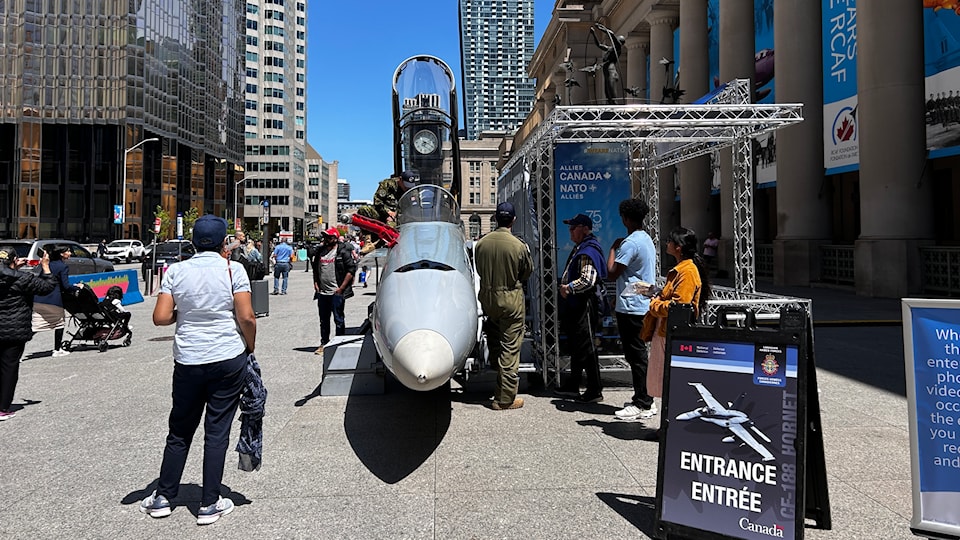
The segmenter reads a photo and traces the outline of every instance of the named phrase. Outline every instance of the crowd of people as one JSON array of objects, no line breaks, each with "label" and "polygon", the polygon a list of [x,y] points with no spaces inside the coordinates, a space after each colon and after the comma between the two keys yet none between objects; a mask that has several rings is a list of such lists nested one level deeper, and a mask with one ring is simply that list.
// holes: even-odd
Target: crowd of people
[{"label": "crowd of people", "polygon": [[[152,318],[155,326],[176,325],[173,346],[172,404],[157,488],[140,503],[140,511],[153,517],[169,516],[194,434],[204,416],[203,485],[197,524],[209,524],[234,510],[233,502],[219,495],[232,422],[246,394],[260,395],[260,415],[265,394],[253,354],[258,330],[250,290],[264,259],[261,248],[240,231],[228,240],[225,219],[206,214],[195,222],[192,239],[198,255],[170,267],[163,277]],[[613,416],[619,421],[653,419],[658,413],[655,398],[662,396],[667,316],[671,306],[682,302],[702,311],[711,291],[706,259],[716,257],[717,240],[711,232],[701,255],[696,232],[679,226],[669,233],[664,248],[676,261],[662,288],[657,286],[656,248],[642,225],[650,209],[642,199],[626,199],[618,205],[625,234],[605,250],[593,232],[594,220],[582,212],[563,221],[575,246],[566,261],[557,286],[560,298],[558,318],[571,368],[556,390],[557,396],[588,404],[605,400],[595,338],[605,309],[610,308],[616,320],[624,357],[630,367],[633,395]],[[475,265],[480,278],[478,300],[484,313],[490,365],[497,370],[496,389],[489,408],[499,411],[523,408],[518,371],[525,321],[524,287],[534,267],[529,247],[510,232],[517,218],[513,205],[506,201],[495,208],[496,229],[480,238],[475,247]],[[40,330],[54,330],[53,356],[63,356],[64,311],[62,297],[77,288],[68,282],[69,249],[53,248],[42,254],[38,273],[18,271],[25,262],[13,248],[0,247],[0,421],[14,416],[11,406],[25,344]],[[332,335],[345,335],[345,303],[352,295],[356,275],[366,288],[369,268],[357,266],[362,255],[357,245],[334,227],[322,231],[319,245],[294,248],[285,240],[269,251],[273,269],[273,295],[286,295],[292,262],[304,259],[306,271],[312,271],[312,284],[319,317],[320,341],[315,353],[321,356]],[[105,299],[129,321],[117,290]],[[615,302],[609,306],[603,281],[616,280]],[[647,437],[653,441],[661,437],[659,428]]]}]

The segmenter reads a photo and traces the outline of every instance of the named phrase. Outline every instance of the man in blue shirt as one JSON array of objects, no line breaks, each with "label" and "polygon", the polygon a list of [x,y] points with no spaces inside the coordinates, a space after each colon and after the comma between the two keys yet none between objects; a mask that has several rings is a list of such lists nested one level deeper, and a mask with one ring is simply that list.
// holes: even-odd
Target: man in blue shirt
[{"label": "man in blue shirt", "polygon": [[[274,280],[273,295],[283,294],[287,294],[287,289],[289,273],[291,269],[291,258],[294,251],[287,240],[279,244],[274,249],[271,258],[274,264]],[[282,289],[280,280],[282,276]]]},{"label": "man in blue shirt", "polygon": [[649,308],[649,298],[638,292],[636,283],[642,288],[656,282],[656,257],[655,248],[650,237],[641,227],[649,209],[647,203],[639,199],[626,199],[619,204],[620,217],[629,234],[626,238],[616,239],[609,252],[607,263],[608,276],[617,280],[616,318],[625,359],[631,367],[632,380],[635,392],[631,401],[615,413],[616,418],[622,420],[634,420],[653,417],[657,412],[653,398],[647,393],[647,380],[648,354],[647,345],[641,340],[640,335],[644,317]]}]

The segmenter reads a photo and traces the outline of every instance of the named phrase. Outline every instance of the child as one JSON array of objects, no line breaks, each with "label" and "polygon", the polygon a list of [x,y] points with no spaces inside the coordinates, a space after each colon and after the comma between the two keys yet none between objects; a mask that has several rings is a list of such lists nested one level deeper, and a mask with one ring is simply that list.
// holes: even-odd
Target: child
[{"label": "child", "polygon": [[105,310],[115,314],[124,321],[124,325],[129,329],[133,329],[128,325],[132,314],[126,311],[122,305],[123,291],[119,286],[114,285],[109,288],[104,298],[100,304]]},{"label": "child", "polygon": [[364,288],[367,288],[367,282],[368,266],[364,265],[363,265],[360,272],[359,277],[360,282],[362,283]]}]

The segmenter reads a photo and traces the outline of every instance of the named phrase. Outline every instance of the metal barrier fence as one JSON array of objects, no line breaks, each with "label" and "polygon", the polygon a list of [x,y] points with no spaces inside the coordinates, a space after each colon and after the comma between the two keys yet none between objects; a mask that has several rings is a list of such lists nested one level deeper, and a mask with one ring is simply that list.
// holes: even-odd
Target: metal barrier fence
[{"label": "metal barrier fence", "polygon": [[921,251],[923,275],[923,293],[947,296],[960,296],[960,248],[952,247],[923,247]]},{"label": "metal barrier fence", "polygon": [[850,245],[824,245],[820,247],[820,255],[821,259],[820,268],[820,282],[854,286],[855,282],[854,246]]}]

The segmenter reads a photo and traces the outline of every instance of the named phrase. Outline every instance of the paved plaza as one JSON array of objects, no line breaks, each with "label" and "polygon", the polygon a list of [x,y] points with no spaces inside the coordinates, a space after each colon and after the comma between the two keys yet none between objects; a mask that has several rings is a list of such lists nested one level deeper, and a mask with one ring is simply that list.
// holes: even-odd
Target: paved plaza
[{"label": "paved plaza", "polygon": [[[195,525],[200,493],[202,435],[198,431],[171,517],[155,520],[139,512],[136,504],[156,487],[170,403],[173,326],[155,328],[150,320],[155,298],[130,306],[135,336],[130,347],[111,346],[104,354],[89,346],[64,357],[51,358],[52,332],[39,334],[27,346],[14,403],[18,416],[0,424],[0,539],[77,538],[172,538],[477,539],[652,538],[658,444],[640,440],[656,423],[618,423],[612,415],[632,394],[627,373],[605,377],[604,403],[581,405],[520,388],[527,405],[520,410],[496,412],[486,407],[493,387],[489,376],[449,389],[420,394],[404,388],[388,376],[384,396],[319,397],[322,362],[313,352],[320,337],[310,275],[297,262],[287,296],[270,296],[270,315],[258,319],[257,355],[268,391],[262,470],[250,474],[236,469],[235,427],[224,477],[224,491],[237,505],[236,511],[210,526]],[[830,289],[772,289],[761,284],[761,290],[814,298],[815,340],[833,524],[832,532],[807,528],[807,539],[908,539],[911,507],[908,425],[900,327],[851,321],[900,319],[899,301],[864,298]],[[369,286],[347,302],[347,327],[358,328],[375,296],[374,273]]]}]

